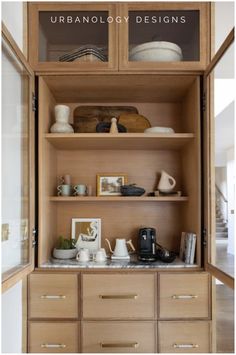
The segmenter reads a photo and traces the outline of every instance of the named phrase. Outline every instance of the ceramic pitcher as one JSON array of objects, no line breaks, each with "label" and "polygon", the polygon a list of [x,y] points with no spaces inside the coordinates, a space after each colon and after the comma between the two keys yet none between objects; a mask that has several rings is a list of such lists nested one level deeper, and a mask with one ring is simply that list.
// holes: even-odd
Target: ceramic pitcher
[{"label": "ceramic pitcher", "polygon": [[174,188],[176,184],[176,180],[166,172],[163,169],[161,172],[161,177],[158,186],[158,190],[164,193],[168,193],[172,191]]}]

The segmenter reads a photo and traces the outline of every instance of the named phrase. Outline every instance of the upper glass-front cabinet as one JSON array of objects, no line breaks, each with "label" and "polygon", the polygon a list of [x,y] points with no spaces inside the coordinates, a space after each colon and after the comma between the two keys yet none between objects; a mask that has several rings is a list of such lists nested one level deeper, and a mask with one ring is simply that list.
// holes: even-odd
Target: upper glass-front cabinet
[{"label": "upper glass-front cabinet", "polygon": [[29,4],[29,28],[33,30],[32,36],[29,36],[29,50],[30,62],[35,70],[64,70],[68,71],[83,70],[104,70],[117,68],[117,49],[116,10],[115,4],[69,4],[71,5],[57,3],[53,4],[34,4]]},{"label": "upper glass-front cabinet", "polygon": [[209,49],[207,45],[209,33],[208,27],[209,23],[209,7],[208,3],[186,3],[182,2],[176,3],[161,3],[156,2],[148,4],[140,3],[130,3],[121,5],[122,18],[128,18],[128,21],[123,24],[120,28],[121,34],[119,38],[120,66],[122,69],[155,70],[159,69],[163,70],[201,70],[205,68],[209,59]]}]

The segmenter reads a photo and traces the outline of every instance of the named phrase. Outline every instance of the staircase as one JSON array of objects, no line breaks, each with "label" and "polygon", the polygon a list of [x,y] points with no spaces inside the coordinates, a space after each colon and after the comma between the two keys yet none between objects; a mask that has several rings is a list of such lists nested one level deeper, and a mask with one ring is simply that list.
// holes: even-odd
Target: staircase
[{"label": "staircase", "polygon": [[216,240],[227,240],[228,236],[228,231],[227,222],[223,217],[222,209],[224,208],[223,204],[227,203],[227,201],[225,197],[222,194],[217,186],[216,187]]}]

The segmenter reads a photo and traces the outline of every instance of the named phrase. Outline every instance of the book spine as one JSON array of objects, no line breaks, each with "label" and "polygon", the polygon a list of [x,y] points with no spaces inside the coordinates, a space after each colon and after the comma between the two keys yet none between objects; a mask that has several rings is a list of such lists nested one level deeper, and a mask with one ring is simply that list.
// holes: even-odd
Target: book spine
[{"label": "book spine", "polygon": [[192,241],[192,237],[190,233],[189,232],[186,236],[186,247],[185,262],[186,264],[190,264],[190,257],[191,249]]},{"label": "book spine", "polygon": [[190,258],[190,264],[194,264],[195,255],[196,243],[196,234],[192,234],[192,244]]}]

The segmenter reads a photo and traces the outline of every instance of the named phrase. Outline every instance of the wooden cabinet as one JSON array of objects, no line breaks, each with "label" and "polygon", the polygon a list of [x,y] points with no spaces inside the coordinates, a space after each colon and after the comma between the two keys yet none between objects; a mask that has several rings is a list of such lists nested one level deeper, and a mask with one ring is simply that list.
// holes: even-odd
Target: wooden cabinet
[{"label": "wooden cabinet", "polygon": [[[179,71],[204,70],[210,59],[209,37],[210,33],[210,5],[206,3],[168,3],[163,2],[143,3],[72,3],[68,4],[35,2],[29,4],[29,25],[32,32],[29,38],[29,52],[30,62],[35,71],[62,71],[66,72],[87,71],[127,71]],[[151,42],[152,47],[158,45],[163,46],[168,44],[169,48],[164,48],[164,53],[169,50],[170,58],[166,59],[159,54],[148,58],[142,56],[143,47],[150,46]],[[173,53],[180,53],[178,58],[172,57]]]},{"label": "wooden cabinet", "polygon": [[84,274],[82,277],[82,294],[83,304],[82,315],[83,319],[154,319],[156,313],[155,309],[156,293],[156,289],[155,274],[136,274],[123,274],[125,275],[113,274],[110,275],[104,274],[95,275],[91,274]]},{"label": "wooden cabinet", "polygon": [[30,318],[74,318],[74,319],[78,318],[78,309],[79,305],[78,296],[78,275],[48,274],[40,273],[42,274],[31,274],[29,278],[29,312]]},{"label": "wooden cabinet", "polygon": [[28,353],[75,353],[79,352],[80,330],[79,322],[55,322],[45,321],[41,322],[37,321],[30,321],[28,324],[29,339],[28,342]]},{"label": "wooden cabinet", "polygon": [[167,274],[159,273],[159,295],[158,299],[159,317],[160,319],[177,318],[208,318],[210,310],[209,306],[210,292],[210,282],[209,275],[206,273],[173,274]]},{"label": "wooden cabinet", "polygon": [[157,334],[155,322],[147,321],[108,321],[82,321],[82,352],[85,353],[156,353],[156,340]]},{"label": "wooden cabinet", "polygon": [[172,322],[164,321],[158,322],[158,326],[159,352],[162,353],[207,353],[211,352],[211,323],[206,321],[197,321],[193,322],[187,321],[170,321]]}]

